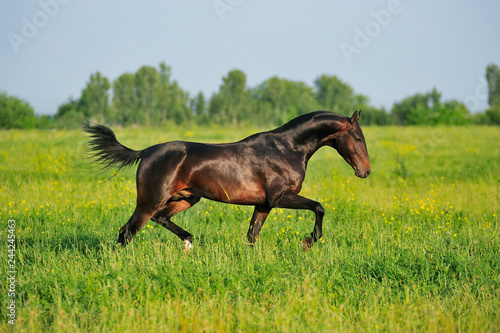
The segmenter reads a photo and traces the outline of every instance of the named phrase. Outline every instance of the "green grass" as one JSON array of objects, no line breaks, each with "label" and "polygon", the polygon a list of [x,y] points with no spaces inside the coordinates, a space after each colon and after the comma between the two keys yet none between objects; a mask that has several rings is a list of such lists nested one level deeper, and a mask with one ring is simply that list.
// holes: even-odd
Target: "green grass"
[{"label": "green grass", "polygon": [[[308,253],[301,252],[301,241],[313,228],[312,212],[274,209],[270,214],[254,249],[246,244],[246,233],[253,207],[225,205],[203,200],[193,208],[174,217],[174,221],[194,234],[194,249],[186,254],[182,251],[183,242],[166,230],[150,221],[127,248],[115,247],[118,230],[130,217],[135,203],[135,170],[127,170],[107,181],[112,173],[98,174],[84,156],[85,135],[77,131],[0,131],[0,238],[4,247],[0,272],[7,272],[7,220],[16,219],[16,332],[119,332],[140,331],[235,332],[364,331],[495,332],[500,330],[500,242],[498,213],[500,180],[500,130],[493,127],[461,127],[407,128],[365,128],[373,173],[364,180],[355,177],[353,171],[333,149],[323,148],[311,159],[302,194],[323,204],[326,210],[323,238]],[[122,143],[136,149],[174,139],[215,142],[233,141],[252,133],[255,129],[157,129],[120,129],[115,132]],[[0,331],[8,330],[7,316],[8,286],[5,282],[7,273],[2,273]]]}]

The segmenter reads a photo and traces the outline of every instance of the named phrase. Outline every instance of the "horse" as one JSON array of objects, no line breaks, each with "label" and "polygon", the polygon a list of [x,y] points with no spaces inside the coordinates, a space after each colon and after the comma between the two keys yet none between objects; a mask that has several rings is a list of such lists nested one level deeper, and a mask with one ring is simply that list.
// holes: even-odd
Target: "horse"
[{"label": "horse", "polygon": [[258,133],[234,143],[214,144],[180,141],[173,141],[154,145],[142,150],[133,150],[120,144],[112,130],[100,124],[90,123],[83,126],[83,130],[89,134],[88,148],[93,161],[101,165],[103,170],[128,167],[139,163],[136,175],[137,197],[136,208],[129,220],[119,231],[118,243],[126,245],[150,219],[172,232],[182,240],[186,251],[192,248],[193,235],[171,221],[173,216],[193,206],[203,198],[224,203],[240,205],[250,205],[255,207],[247,235],[249,244],[253,246],[268,215],[273,208],[311,210],[315,215],[314,231],[302,241],[302,249],[307,252],[322,236],[322,226],[325,210],[320,203],[299,195],[306,173],[308,161],[317,150],[324,146],[333,147],[354,170],[357,177],[365,178],[372,172],[364,136],[358,122],[362,111],[355,111],[350,118],[328,111],[316,111],[299,116],[274,130]]}]

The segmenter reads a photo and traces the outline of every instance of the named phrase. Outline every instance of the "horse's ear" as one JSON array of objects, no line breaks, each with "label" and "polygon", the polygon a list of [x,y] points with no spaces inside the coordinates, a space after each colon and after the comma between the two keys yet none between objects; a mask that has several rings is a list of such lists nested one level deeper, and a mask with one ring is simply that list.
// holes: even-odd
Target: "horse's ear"
[{"label": "horse's ear", "polygon": [[361,113],[361,110],[357,111],[354,112],[350,120],[351,125],[352,124],[358,121],[360,117]]}]

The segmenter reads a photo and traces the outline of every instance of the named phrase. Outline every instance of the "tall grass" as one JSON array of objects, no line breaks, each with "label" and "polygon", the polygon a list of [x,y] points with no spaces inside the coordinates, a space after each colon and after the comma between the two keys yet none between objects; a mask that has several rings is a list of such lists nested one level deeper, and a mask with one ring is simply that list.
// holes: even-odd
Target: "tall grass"
[{"label": "tall grass", "polygon": [[[500,148],[498,128],[478,127],[452,128],[393,128],[365,128],[373,173],[365,180],[356,178],[352,170],[333,149],[323,148],[311,159],[302,194],[322,203],[325,208],[324,237],[308,252],[302,253],[300,242],[313,228],[313,214],[309,212],[275,209],[268,218],[255,247],[248,247],[245,237],[253,207],[225,205],[203,200],[193,208],[174,217],[174,221],[194,234],[194,248],[189,254],[182,251],[182,242],[167,230],[150,221],[125,249],[115,245],[119,228],[129,219],[135,204],[135,170],[127,170],[112,178],[112,173],[99,174],[88,163],[83,150],[84,135],[77,131],[0,131],[0,219],[4,226],[9,219],[16,219],[17,313],[16,330],[21,332],[178,331],[197,332],[328,331],[463,331],[492,332],[500,330],[500,246],[498,216]],[[116,132],[118,139],[127,146],[138,149],[160,142],[176,139],[216,142],[237,140],[255,130],[120,129]],[[9,328],[6,318],[7,286],[3,281],[0,288],[2,331]],[[3,245],[7,240],[6,225],[0,232]],[[2,260],[1,272],[8,271],[6,261]]]}]

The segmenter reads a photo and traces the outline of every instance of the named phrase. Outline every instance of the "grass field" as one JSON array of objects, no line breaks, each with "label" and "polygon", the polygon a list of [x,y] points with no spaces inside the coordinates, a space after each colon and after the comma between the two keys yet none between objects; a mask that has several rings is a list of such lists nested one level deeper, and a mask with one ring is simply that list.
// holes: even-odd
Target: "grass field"
[{"label": "grass field", "polygon": [[[425,332],[500,332],[500,232],[499,218],[500,162],[500,129],[496,127],[460,127],[404,128],[364,128],[373,172],[367,179],[356,178],[353,171],[333,149],[323,148],[312,158],[301,194],[322,203],[326,210],[323,238],[308,253],[301,252],[301,241],[313,228],[312,212],[274,209],[269,217],[254,248],[246,245],[246,234],[253,207],[225,205],[203,200],[195,207],[174,217],[174,221],[194,234],[194,249],[186,254],[182,251],[183,242],[166,230],[150,221],[127,248],[116,247],[117,231],[129,218],[135,206],[135,169],[126,170],[107,181],[112,173],[98,174],[83,156],[85,137],[80,131],[0,131],[0,210],[2,250],[0,295],[2,316],[0,331],[10,330],[8,303],[15,299],[15,331],[24,332],[330,332],[388,331]],[[176,139],[211,142],[234,141],[252,133],[255,129],[120,129],[115,132],[123,144],[138,149],[160,142]],[[8,265],[9,220],[15,220],[15,266]],[[9,270],[15,272],[15,298],[9,297]]]}]

